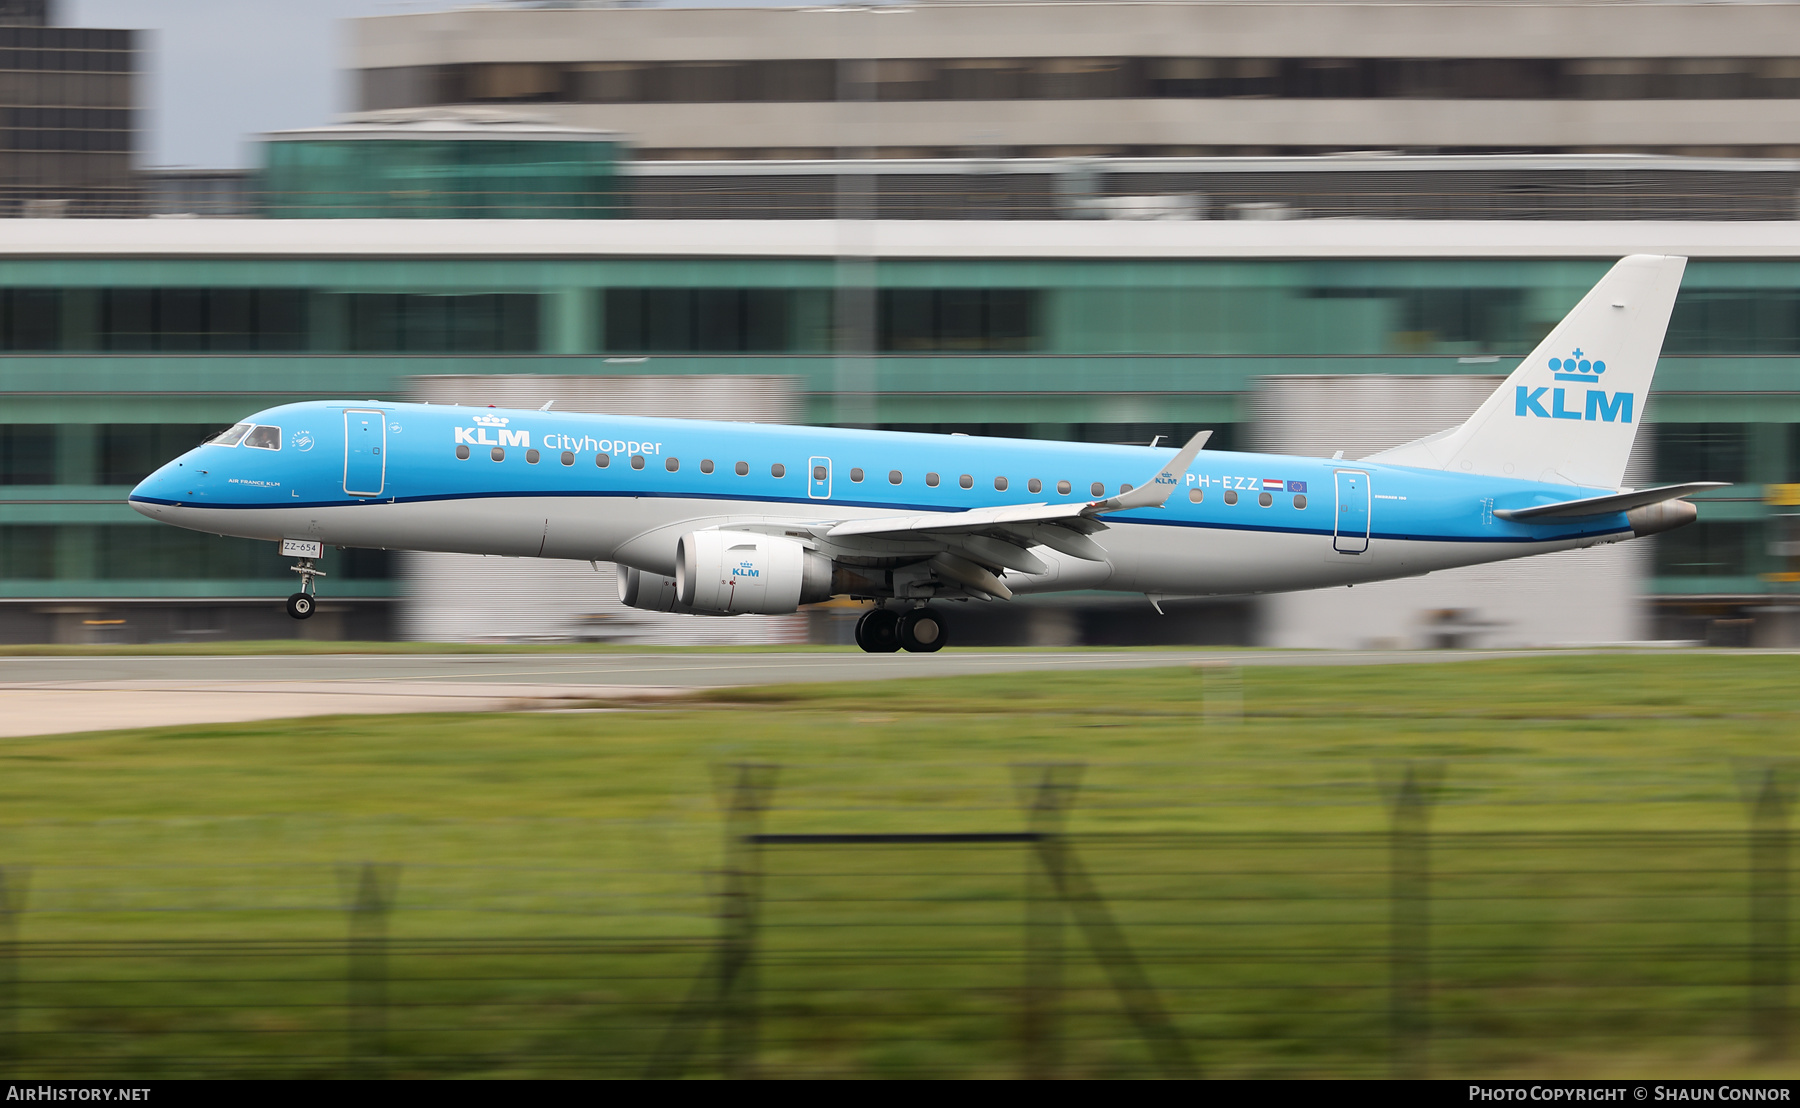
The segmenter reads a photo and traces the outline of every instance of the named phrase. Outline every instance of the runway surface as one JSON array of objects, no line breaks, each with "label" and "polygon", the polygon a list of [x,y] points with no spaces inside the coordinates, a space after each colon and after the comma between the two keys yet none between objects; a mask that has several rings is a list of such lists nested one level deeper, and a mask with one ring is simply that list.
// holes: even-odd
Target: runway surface
[{"label": "runway surface", "polygon": [[649,652],[645,653],[233,656],[0,657],[0,737],[351,713],[538,710],[597,700],[666,696],[693,689],[780,683],[1182,666],[1209,664],[1246,666],[1381,665],[1563,655],[1569,651],[1358,651],[1083,650],[1077,651],[953,651],[933,655],[837,653]]}]

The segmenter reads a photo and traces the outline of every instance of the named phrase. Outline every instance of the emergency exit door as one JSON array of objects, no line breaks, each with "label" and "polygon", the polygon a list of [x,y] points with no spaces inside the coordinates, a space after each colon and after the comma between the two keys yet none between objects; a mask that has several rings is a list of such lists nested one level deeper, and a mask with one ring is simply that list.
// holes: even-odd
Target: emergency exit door
[{"label": "emergency exit door", "polygon": [[1336,471],[1336,511],[1334,535],[1334,548],[1338,553],[1359,554],[1368,550],[1371,527],[1371,497],[1368,474],[1363,471]]},{"label": "emergency exit door", "polygon": [[829,499],[831,495],[831,460],[826,457],[811,457],[808,461],[808,496],[814,499]]},{"label": "emergency exit door", "polygon": [[385,483],[385,438],[386,428],[385,413],[374,410],[349,409],[344,412],[345,438],[344,492],[350,496],[372,497],[381,496]]}]

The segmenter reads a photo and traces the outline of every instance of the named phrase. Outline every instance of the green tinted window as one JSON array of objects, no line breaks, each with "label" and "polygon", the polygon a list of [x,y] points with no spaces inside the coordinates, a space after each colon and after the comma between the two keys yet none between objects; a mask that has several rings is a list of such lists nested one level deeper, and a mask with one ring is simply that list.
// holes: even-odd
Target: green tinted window
[{"label": "green tinted window", "polygon": [[1660,576],[1683,577],[1727,577],[1742,576],[1752,572],[1758,536],[1762,533],[1763,523],[1755,522],[1704,520],[1655,537],[1655,573]]},{"label": "green tinted window", "polygon": [[0,424],[0,485],[46,485],[56,483],[56,429],[54,425],[30,424]]}]

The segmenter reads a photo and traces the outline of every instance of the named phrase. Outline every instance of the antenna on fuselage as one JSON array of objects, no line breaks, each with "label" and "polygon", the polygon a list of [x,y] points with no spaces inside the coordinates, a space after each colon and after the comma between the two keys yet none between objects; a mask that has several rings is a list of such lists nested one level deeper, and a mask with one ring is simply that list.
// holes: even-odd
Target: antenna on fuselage
[{"label": "antenna on fuselage", "polygon": [[542,411],[549,411],[555,402],[554,398],[547,401],[537,410]]}]

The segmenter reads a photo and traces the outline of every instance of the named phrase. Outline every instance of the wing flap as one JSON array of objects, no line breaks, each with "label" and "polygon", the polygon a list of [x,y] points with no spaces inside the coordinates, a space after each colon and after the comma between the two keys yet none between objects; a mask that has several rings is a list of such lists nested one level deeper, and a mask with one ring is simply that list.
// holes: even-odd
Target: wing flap
[{"label": "wing flap", "polygon": [[1691,482],[1681,484],[1617,493],[1519,509],[1497,509],[1493,514],[1498,518],[1518,522],[1551,522],[1600,516],[1623,512],[1713,488],[1728,487],[1728,482]]},{"label": "wing flap", "polygon": [[979,509],[952,513],[932,513],[913,516],[894,516],[849,520],[833,525],[825,534],[832,538],[905,532],[971,533],[998,526],[1017,523],[1047,523],[1080,519],[1088,504],[1054,505],[1039,503]]}]

